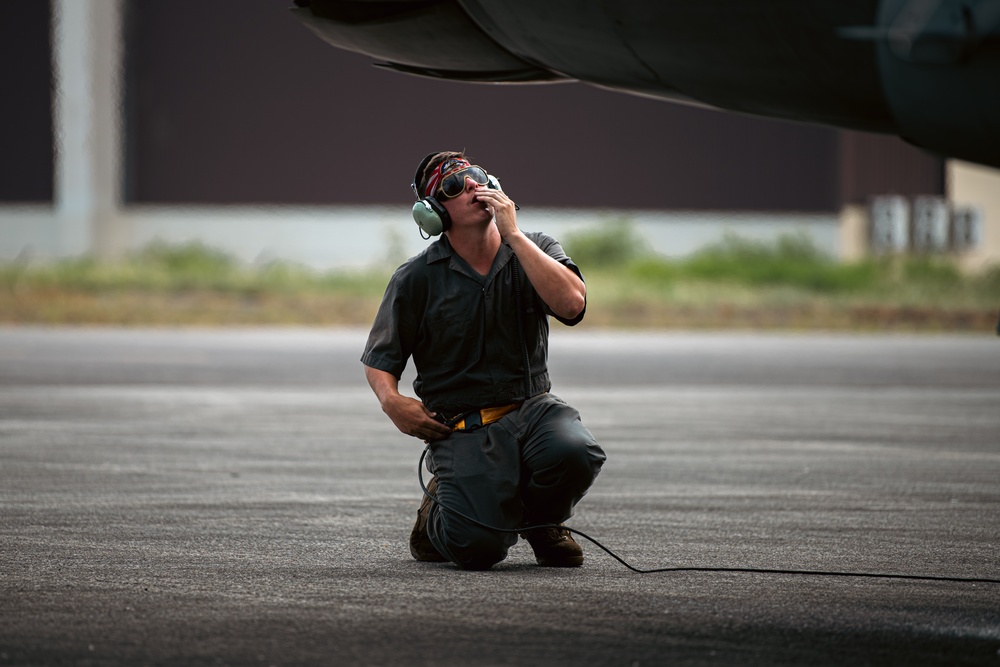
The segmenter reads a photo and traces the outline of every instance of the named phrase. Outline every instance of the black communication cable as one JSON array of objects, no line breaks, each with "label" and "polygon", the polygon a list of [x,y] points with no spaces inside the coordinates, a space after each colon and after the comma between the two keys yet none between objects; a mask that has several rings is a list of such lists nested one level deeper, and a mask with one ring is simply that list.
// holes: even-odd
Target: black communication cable
[{"label": "black communication cable", "polygon": [[524,333],[524,329],[522,303],[522,291],[521,293],[519,262],[517,256],[513,255],[511,260],[512,264],[512,278],[515,294],[515,301],[517,313],[517,321],[518,333],[521,344],[522,357],[524,368],[524,373],[525,391],[524,396],[526,400],[531,397],[532,391],[532,384],[530,363],[530,359]]},{"label": "black communication cable", "polygon": [[893,579],[920,581],[933,581],[967,583],[979,583],[1000,585],[1000,579],[986,578],[941,576],[935,575],[914,575],[885,573],[781,569],[738,567],[685,566],[642,569],[633,566],[597,540],[581,531],[564,525],[543,524],[510,529],[495,527],[480,521],[446,505],[429,492],[424,483],[422,472],[425,458],[430,446],[424,448],[419,458],[417,474],[422,493],[446,511],[489,530],[508,533],[519,533],[537,529],[555,528],[568,531],[582,537],[591,542],[628,569],[639,574],[690,572],[739,573],[864,578]]}]

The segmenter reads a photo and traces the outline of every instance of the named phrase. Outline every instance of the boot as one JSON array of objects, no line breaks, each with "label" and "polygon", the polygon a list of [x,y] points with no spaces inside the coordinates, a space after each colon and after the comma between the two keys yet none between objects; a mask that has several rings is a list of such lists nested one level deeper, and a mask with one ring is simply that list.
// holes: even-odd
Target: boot
[{"label": "boot", "polygon": [[[424,562],[444,562],[448,560],[439,553],[430,540],[427,533],[427,525],[429,514],[433,502],[425,493],[418,511],[417,518],[409,539],[409,545],[411,554],[416,560]],[[432,477],[427,485],[428,492],[432,495],[436,495],[436,477]]]},{"label": "boot", "polygon": [[551,527],[549,528],[540,528],[520,533],[521,537],[526,538],[533,550],[538,564],[542,566],[553,567],[580,567],[584,561],[583,551],[579,544],[574,541],[570,532],[564,528]]}]

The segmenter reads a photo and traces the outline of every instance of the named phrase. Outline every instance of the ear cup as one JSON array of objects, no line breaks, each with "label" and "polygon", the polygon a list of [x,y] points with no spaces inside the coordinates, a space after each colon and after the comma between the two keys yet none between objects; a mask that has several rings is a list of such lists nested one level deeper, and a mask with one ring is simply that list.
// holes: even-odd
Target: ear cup
[{"label": "ear cup", "polygon": [[450,216],[445,208],[434,197],[427,197],[417,201],[412,208],[412,213],[414,220],[420,229],[429,236],[438,236],[450,227]]}]

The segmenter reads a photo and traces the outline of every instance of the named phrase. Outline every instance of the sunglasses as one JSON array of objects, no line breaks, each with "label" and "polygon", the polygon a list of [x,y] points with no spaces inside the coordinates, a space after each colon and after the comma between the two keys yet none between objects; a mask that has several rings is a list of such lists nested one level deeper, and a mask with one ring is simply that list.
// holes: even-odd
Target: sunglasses
[{"label": "sunglasses", "polygon": [[489,181],[489,177],[486,171],[482,168],[476,165],[469,165],[454,165],[459,168],[451,173],[447,173],[448,164],[441,171],[447,174],[442,180],[438,190],[445,198],[453,198],[461,194],[465,189],[465,178],[471,178],[477,185],[487,185]]}]

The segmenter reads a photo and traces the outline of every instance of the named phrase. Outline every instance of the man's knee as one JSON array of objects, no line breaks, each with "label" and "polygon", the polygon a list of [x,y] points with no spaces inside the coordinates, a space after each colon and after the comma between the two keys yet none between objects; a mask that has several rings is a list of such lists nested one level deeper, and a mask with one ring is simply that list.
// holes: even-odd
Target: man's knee
[{"label": "man's knee", "polygon": [[597,475],[606,459],[606,454],[591,434],[585,430],[585,436],[581,437],[575,461],[578,466],[587,468],[593,476]]},{"label": "man's knee", "polygon": [[442,534],[435,535],[440,545],[440,550],[454,563],[463,569],[476,570],[486,570],[506,558],[511,540],[506,534],[476,526],[474,527],[464,527],[459,531],[445,529]]},{"label": "man's knee", "polygon": [[586,488],[596,479],[606,458],[605,453],[588,430],[577,423],[576,428],[567,429],[558,440],[550,454],[554,454],[559,466],[562,470],[566,479],[576,480]]}]

